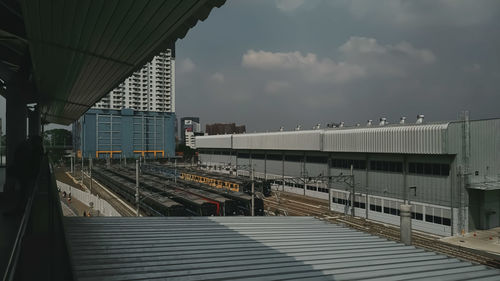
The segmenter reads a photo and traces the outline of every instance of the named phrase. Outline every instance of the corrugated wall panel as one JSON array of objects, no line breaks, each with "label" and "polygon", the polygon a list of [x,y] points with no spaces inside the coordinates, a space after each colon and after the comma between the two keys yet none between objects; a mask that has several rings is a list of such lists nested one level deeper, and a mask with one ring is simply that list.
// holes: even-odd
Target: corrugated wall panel
[{"label": "corrugated wall panel", "polygon": [[266,167],[267,165],[267,172],[268,174],[281,175],[283,167],[282,166],[282,161],[274,160],[267,160]]},{"label": "corrugated wall panel", "polygon": [[387,127],[365,128],[341,129],[325,130],[323,140],[323,151],[334,152],[360,152],[383,153],[400,153],[423,154],[442,154],[446,153],[446,147],[444,143],[448,123],[442,124],[414,125]]},{"label": "corrugated wall panel", "polygon": [[195,139],[196,147],[199,148],[225,148],[230,149],[231,147],[231,139],[232,135],[217,135],[213,136],[197,136]]},{"label": "corrugated wall panel", "polygon": [[264,160],[262,159],[252,159],[251,161],[256,173],[264,173],[264,166],[265,168]]},{"label": "corrugated wall panel", "polygon": [[263,133],[249,134],[233,135],[233,149],[258,149],[281,150],[308,150],[317,151],[321,150],[320,141],[321,143],[321,131],[303,131],[285,132]]}]

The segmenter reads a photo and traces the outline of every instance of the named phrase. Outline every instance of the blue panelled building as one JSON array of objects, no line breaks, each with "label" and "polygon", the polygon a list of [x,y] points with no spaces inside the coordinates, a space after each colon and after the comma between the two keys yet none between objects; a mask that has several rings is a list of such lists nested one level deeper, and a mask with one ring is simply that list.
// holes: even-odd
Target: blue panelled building
[{"label": "blue panelled building", "polygon": [[77,157],[85,156],[83,157],[102,158],[119,158],[123,157],[134,158],[141,156],[148,158],[165,158],[175,156],[175,114],[167,112],[135,111],[132,109],[112,110],[108,109],[90,109],[73,124],[73,140],[74,150]]}]

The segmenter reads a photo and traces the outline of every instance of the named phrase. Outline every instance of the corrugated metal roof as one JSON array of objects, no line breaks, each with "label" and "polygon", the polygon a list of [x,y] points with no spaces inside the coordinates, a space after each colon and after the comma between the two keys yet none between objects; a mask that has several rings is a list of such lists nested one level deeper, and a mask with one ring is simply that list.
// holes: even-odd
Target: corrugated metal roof
[{"label": "corrugated metal roof", "polygon": [[245,134],[233,135],[233,149],[261,149],[284,150],[312,150],[316,151],[321,149],[321,135],[319,130],[309,130],[305,131],[279,132]]},{"label": "corrugated metal roof", "polygon": [[134,72],[145,64],[161,51],[171,47],[172,43],[181,38],[200,20],[206,19],[213,7],[221,7],[225,0],[191,0],[147,1],[117,0],[79,1],[75,0],[58,2],[43,0],[34,1],[22,0],[21,4],[34,71],[34,78],[41,100],[43,117],[50,122],[69,124],[83,114],[91,106]]},{"label": "corrugated metal roof", "polygon": [[405,125],[399,126],[390,126],[366,128],[335,130],[329,130],[324,133],[323,146],[323,151],[342,152],[362,152],[385,153],[404,153],[427,154],[442,154],[446,153],[446,131],[448,127],[448,122],[441,124]]},{"label": "corrugated metal roof", "polygon": [[445,123],[401,125],[342,128],[318,130],[260,133],[232,135],[232,145],[229,139],[231,136],[196,136],[197,148],[216,148],[249,149],[288,150],[338,152],[399,153],[430,154],[447,154],[447,131],[449,123]]},{"label": "corrugated metal roof", "polygon": [[90,218],[66,217],[64,221],[74,275],[77,280],[125,280],[142,279],[195,280],[350,280],[401,280],[406,279],[473,280],[498,280],[500,271],[408,246],[337,225],[328,223],[309,217],[207,217],[185,218],[180,217],[144,218]]}]

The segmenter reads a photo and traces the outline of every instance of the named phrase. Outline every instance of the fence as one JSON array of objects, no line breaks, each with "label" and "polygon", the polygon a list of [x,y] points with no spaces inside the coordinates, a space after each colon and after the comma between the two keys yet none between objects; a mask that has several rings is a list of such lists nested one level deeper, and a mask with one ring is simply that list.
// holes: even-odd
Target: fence
[{"label": "fence", "polygon": [[93,195],[87,192],[80,190],[62,182],[57,181],[57,185],[61,192],[64,191],[67,193],[71,193],[72,198],[74,198],[80,201],[89,207],[91,202],[93,203],[93,209],[99,212],[100,216],[121,216],[108,202]]}]

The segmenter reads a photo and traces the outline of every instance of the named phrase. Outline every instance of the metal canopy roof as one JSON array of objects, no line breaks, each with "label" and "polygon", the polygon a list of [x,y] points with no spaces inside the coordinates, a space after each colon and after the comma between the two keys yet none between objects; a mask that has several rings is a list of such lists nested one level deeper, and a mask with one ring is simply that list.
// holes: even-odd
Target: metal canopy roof
[{"label": "metal canopy roof", "polygon": [[[105,0],[87,1],[71,0],[67,1],[31,0],[1,0],[1,6],[0,47],[2,51],[0,55],[0,77],[9,88],[10,77],[18,70],[21,63],[31,57],[33,78],[41,101],[42,117],[49,122],[68,124],[75,120],[96,102],[161,51],[166,50],[176,39],[183,38],[189,29],[208,16],[213,7],[219,7],[226,1],[222,0],[171,0],[165,1]],[[10,50],[11,55],[3,52],[4,48]],[[24,50],[29,47],[29,54]]]},{"label": "metal canopy roof", "polygon": [[371,280],[405,280],[409,279],[434,280],[498,280],[500,271],[408,246],[337,225],[328,223],[309,217],[205,217],[119,218],[103,217],[93,218],[65,217],[64,224],[75,280],[150,280],[154,279],[183,280]]}]

